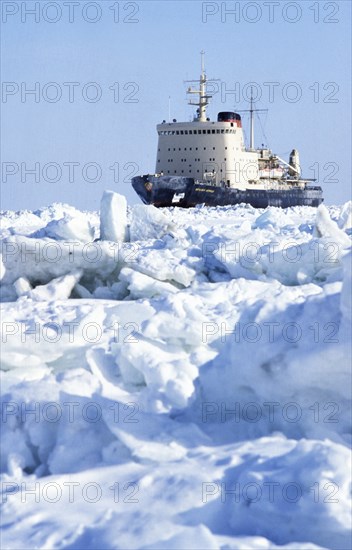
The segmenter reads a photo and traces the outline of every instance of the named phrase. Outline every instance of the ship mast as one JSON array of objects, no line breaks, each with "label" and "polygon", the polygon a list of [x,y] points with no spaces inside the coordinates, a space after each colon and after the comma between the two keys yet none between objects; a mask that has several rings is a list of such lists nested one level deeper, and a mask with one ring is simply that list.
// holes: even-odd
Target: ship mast
[{"label": "ship mast", "polygon": [[241,110],[237,112],[249,112],[250,114],[250,141],[249,148],[250,152],[255,150],[254,145],[254,112],[266,112],[269,110],[265,109],[254,109],[253,104],[253,87],[251,87],[250,108],[249,110]]},{"label": "ship mast", "polygon": [[199,101],[195,102],[189,101],[189,105],[194,105],[198,107],[197,112],[197,116],[196,120],[200,122],[206,122],[207,118],[206,113],[206,108],[209,103],[209,99],[213,96],[206,94],[206,87],[207,79],[205,71],[204,58],[205,51],[201,51],[201,71],[200,80],[196,81],[192,80],[186,82],[199,82],[199,89],[197,90],[192,89],[190,86],[187,91],[188,94],[199,94]]},{"label": "ship mast", "polygon": [[253,100],[253,89],[251,86],[251,90],[250,109],[250,149],[253,150],[254,148],[254,119]]}]

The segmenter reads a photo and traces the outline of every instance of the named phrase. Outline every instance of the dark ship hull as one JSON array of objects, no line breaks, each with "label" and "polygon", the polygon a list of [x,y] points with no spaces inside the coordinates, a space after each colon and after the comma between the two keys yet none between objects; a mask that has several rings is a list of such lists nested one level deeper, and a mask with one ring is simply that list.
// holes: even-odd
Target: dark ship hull
[{"label": "dark ship hull", "polygon": [[322,189],[316,185],[302,188],[292,186],[292,188],[262,190],[258,189],[249,189],[245,190],[195,183],[193,178],[188,178],[180,176],[164,176],[146,175],[132,178],[132,185],[134,189],[145,204],[151,204],[157,207],[177,206],[186,208],[202,204],[209,206],[215,206],[234,205],[242,203],[246,203],[256,208],[265,208],[269,206],[286,208],[293,206],[309,206],[316,207],[323,202]]}]

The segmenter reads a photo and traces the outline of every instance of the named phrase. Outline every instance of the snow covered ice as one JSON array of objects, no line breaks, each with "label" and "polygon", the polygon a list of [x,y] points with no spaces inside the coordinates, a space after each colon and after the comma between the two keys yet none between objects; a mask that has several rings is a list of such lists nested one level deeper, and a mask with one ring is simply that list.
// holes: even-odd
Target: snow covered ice
[{"label": "snow covered ice", "polygon": [[141,205],[127,208],[124,198],[111,192],[104,193],[100,212],[81,212],[68,205],[56,204],[38,211],[2,212],[1,296],[2,300],[2,445],[1,450],[2,548],[135,549],[346,549],[351,547],[351,454],[351,205],[256,210],[250,206],[161,210]]}]

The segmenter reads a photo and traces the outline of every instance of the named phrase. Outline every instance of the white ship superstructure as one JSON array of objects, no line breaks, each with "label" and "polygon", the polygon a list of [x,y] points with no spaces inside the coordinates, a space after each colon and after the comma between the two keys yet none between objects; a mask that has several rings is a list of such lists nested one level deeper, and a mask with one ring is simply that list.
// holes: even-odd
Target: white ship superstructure
[{"label": "white ship superstructure", "polygon": [[196,121],[187,123],[164,123],[157,126],[158,136],[159,134],[156,172],[171,175],[182,175],[194,178],[195,181],[203,181],[217,185],[225,184],[229,187],[246,188],[250,182],[257,178],[258,172],[258,153],[246,151],[240,119],[231,118],[225,121],[209,122]]}]

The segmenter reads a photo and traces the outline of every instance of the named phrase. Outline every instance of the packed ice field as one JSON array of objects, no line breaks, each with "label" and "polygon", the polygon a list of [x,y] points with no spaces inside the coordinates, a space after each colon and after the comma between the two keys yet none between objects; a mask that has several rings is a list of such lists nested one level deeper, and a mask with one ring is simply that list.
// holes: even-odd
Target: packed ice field
[{"label": "packed ice field", "polygon": [[2,346],[1,363],[2,425],[1,466],[1,544],[3,549],[237,549],[351,549],[351,205],[256,209],[246,205],[212,208],[158,208],[142,205],[127,207],[124,196],[105,191],[98,212],[82,212],[69,205],[57,204],[34,211],[2,212],[1,311]]}]

